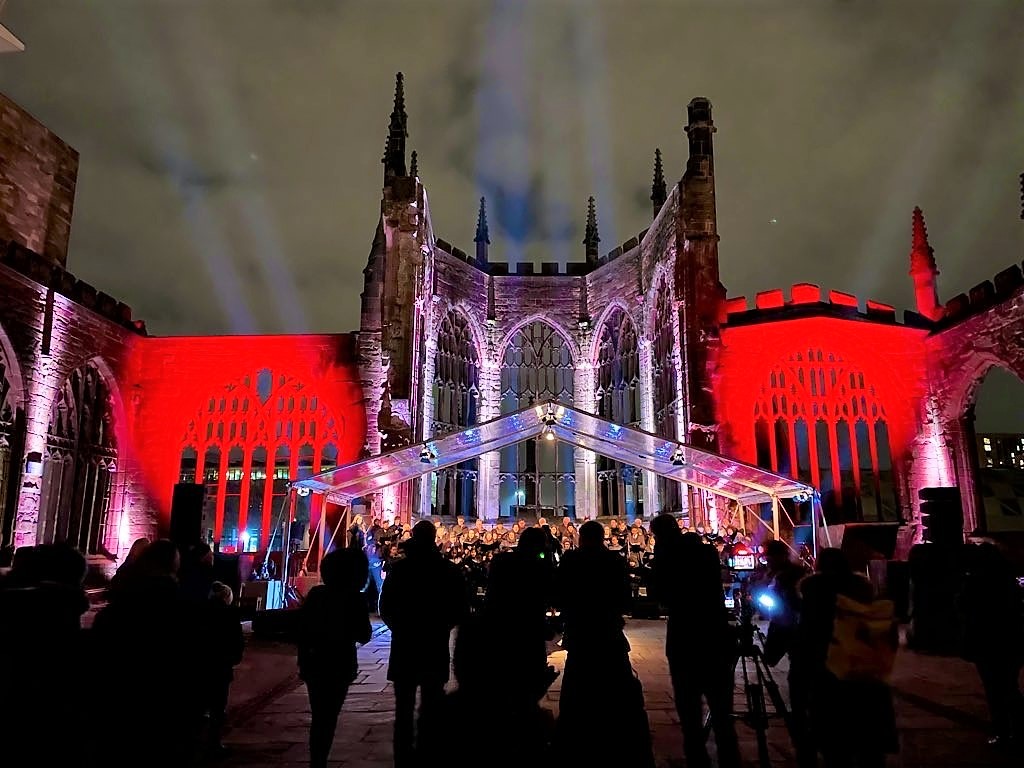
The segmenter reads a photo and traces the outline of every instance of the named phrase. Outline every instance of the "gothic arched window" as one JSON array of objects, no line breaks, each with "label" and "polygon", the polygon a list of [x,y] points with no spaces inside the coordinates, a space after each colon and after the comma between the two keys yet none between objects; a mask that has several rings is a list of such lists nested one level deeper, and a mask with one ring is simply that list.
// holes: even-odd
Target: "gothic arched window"
[{"label": "gothic arched window", "polygon": [[94,365],[88,364],[73,371],[61,388],[53,405],[48,427],[42,489],[39,540],[44,543],[63,541],[88,554],[108,553],[109,507],[118,454],[114,432],[111,395],[103,376]]},{"label": "gothic arched window", "polygon": [[[501,413],[510,413],[546,400],[557,400],[571,405],[574,391],[574,360],[570,344],[554,327],[542,321],[535,321],[524,326],[514,333],[503,351],[501,374]],[[527,514],[542,516],[560,516],[575,513],[573,447],[556,442],[542,442],[529,440],[501,451],[500,470],[500,516]]]},{"label": "gothic arched window", "polygon": [[886,411],[863,372],[853,367],[836,354],[817,349],[794,354],[767,376],[754,409],[757,462],[764,467],[811,483],[820,490],[826,513],[835,522],[858,519],[877,520],[896,520],[900,516],[890,451]]},{"label": "gothic arched window", "polygon": [[[677,388],[678,380],[675,324],[676,320],[671,294],[666,279],[659,288],[655,301],[652,349],[654,428],[656,433],[671,440],[678,440],[677,410],[679,395]],[[681,509],[681,488],[678,482],[659,477],[658,482],[662,511],[672,511]]]},{"label": "gothic arched window", "polygon": [[[624,310],[616,308],[609,315],[599,331],[597,344],[596,397],[599,416],[619,424],[630,426],[640,426],[639,354],[635,324]],[[639,505],[642,498],[641,471],[601,455],[597,459],[597,477],[599,485],[599,506],[601,515],[634,517],[640,512]]]},{"label": "gothic arched window", "polygon": [[[479,396],[479,353],[475,344],[470,326],[465,317],[454,310],[449,310],[443,318],[437,333],[434,365],[432,434],[436,436],[459,430],[477,423]],[[433,492],[434,510],[440,514],[469,516],[474,514],[474,486],[477,476],[478,460],[474,459],[435,473]]]},{"label": "gothic arched window", "polygon": [[[210,544],[217,542],[223,552],[264,549],[270,542],[275,550],[282,546],[288,480],[321,472],[323,457],[330,455],[335,463],[344,428],[314,391],[293,377],[265,368],[218,389],[207,398],[187,426],[181,444],[180,481],[205,483],[204,534]],[[304,535],[303,526],[313,526],[314,502],[307,498],[296,508],[297,522],[293,527],[293,537]],[[202,471],[197,478],[197,463]]]}]

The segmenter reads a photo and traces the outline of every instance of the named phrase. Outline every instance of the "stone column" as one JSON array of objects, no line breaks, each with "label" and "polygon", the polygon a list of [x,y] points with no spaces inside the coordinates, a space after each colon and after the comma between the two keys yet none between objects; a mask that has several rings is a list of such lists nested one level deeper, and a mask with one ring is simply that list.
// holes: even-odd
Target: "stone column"
[{"label": "stone column", "polygon": [[23,369],[26,402],[25,419],[25,443],[20,466],[12,466],[10,471],[12,478],[18,477],[19,486],[10,490],[19,494],[13,533],[15,547],[37,545],[42,527],[41,515],[45,513],[41,508],[43,469],[46,459],[46,442],[50,415],[61,383],[47,385],[43,382],[54,382],[60,379],[54,359],[47,355],[38,354],[25,361]]},{"label": "stone column", "polygon": [[[588,517],[596,516],[597,508],[597,487],[596,454],[590,450],[575,448],[574,454],[576,517]],[[574,406],[579,410],[592,414],[597,410],[595,391],[595,374],[593,365],[588,361],[577,363],[574,373]]]},{"label": "stone column", "polygon": [[[639,368],[640,378],[639,382],[641,401],[641,428],[651,434],[655,431],[654,407],[653,402],[653,385],[652,342],[648,339],[640,337],[638,341]],[[657,476],[645,470],[643,483],[644,509],[645,516],[651,517],[660,510],[660,502],[658,490]]]},{"label": "stone column", "polygon": [[[433,384],[435,373],[437,342],[433,334],[429,334],[426,340],[425,347],[425,357],[422,362],[422,433],[424,442],[435,436],[433,427],[435,406],[434,401]],[[419,505],[419,515],[423,517],[431,515],[431,493],[433,473],[428,473],[421,476],[420,480]]]},{"label": "stone column", "polygon": [[[489,521],[494,519],[498,516],[499,491],[500,453],[493,451],[479,456],[476,487],[477,515]],[[478,420],[482,423],[496,419],[500,414],[500,365],[488,355],[483,361],[479,374],[480,400],[478,410]]]}]

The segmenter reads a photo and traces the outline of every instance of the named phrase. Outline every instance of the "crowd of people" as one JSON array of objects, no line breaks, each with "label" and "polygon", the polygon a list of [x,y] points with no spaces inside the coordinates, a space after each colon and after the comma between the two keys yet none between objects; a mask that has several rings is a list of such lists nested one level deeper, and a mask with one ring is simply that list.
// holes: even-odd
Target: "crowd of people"
[{"label": "crowd of people", "polygon": [[[392,633],[387,675],[395,696],[394,753],[395,765],[628,765],[646,768],[655,764],[642,687],[632,667],[624,618],[632,598],[630,554],[651,555],[649,588],[667,618],[665,653],[688,767],[710,767],[703,711],[708,709],[720,768],[736,768],[742,763],[732,714],[738,634],[723,591],[722,556],[743,540],[687,530],[671,515],[658,515],[649,528],[564,520],[558,526],[513,524],[506,532],[459,520],[448,530],[426,520],[395,530],[355,520],[346,540],[322,559],[319,584],[304,597],[297,614],[297,664],[310,701],[310,768],[326,767],[348,690],[359,674],[357,646],[371,640],[369,584],[379,591],[379,615]],[[213,579],[213,554],[203,543],[182,548],[167,540],[139,540],[117,570],[90,630],[84,631],[86,559],[66,544],[23,547],[0,564],[0,658],[7,660],[0,699],[0,723],[16,746],[4,750],[5,765],[123,765],[184,766],[225,755],[221,739],[232,672],[243,657],[243,635],[231,588]],[[892,609],[850,565],[841,550],[825,549],[812,570],[782,542],[769,542],[760,553],[765,567],[749,580],[775,595],[763,652],[769,665],[789,656],[789,729],[800,768],[815,766],[820,754],[828,768],[878,768],[898,745],[889,679],[897,644]],[[1013,576],[993,546],[965,547],[957,608],[964,616],[963,654],[978,666],[999,744],[1018,743],[1024,710],[1017,682],[1024,643]],[[475,602],[456,549],[490,544],[500,542],[488,559],[481,601]],[[561,646],[565,652],[557,719],[540,703],[558,674],[548,660],[554,613],[561,615]],[[483,716],[497,716],[511,739],[499,740],[486,728],[451,728]],[[445,692],[452,670],[458,687]]]},{"label": "crowd of people", "polygon": [[0,727],[4,732],[3,766],[76,765],[184,767],[203,757],[216,758],[226,753],[220,740],[233,670],[243,655],[243,633],[231,588],[213,579],[213,553],[204,543],[182,549],[168,540],[141,540],[136,542],[108,585],[105,605],[97,612],[88,632],[81,622],[90,605],[82,585],[88,568],[83,555],[64,543],[18,548],[0,582],[0,611],[4,628],[0,636],[0,657],[6,661],[0,689]]}]

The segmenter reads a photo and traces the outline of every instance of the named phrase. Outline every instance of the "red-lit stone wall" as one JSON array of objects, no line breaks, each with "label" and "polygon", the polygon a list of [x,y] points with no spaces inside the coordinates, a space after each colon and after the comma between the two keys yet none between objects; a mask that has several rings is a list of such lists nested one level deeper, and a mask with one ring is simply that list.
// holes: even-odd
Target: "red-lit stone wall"
[{"label": "red-lit stone wall", "polygon": [[0,93],[0,239],[14,241],[44,256],[61,267],[66,264],[78,165],[78,153],[24,110]]},{"label": "red-lit stone wall", "polygon": [[139,535],[151,531],[152,521],[141,483],[140,468],[130,448],[134,411],[128,373],[135,350],[142,338],[132,322],[129,308],[83,283],[42,257],[14,244],[0,242],[0,340],[7,369],[13,371],[16,432],[11,442],[9,481],[4,531],[17,544],[35,543],[39,527],[42,475],[25,464],[28,456],[46,457],[47,431],[58,394],[74,370],[90,366],[99,371],[111,396],[107,407],[119,454],[110,503],[117,515],[109,523],[106,544],[111,553],[118,549],[118,531]]},{"label": "red-lit stone wall", "polygon": [[[238,445],[248,457],[257,446],[266,449],[271,457],[279,446],[288,448],[290,477],[296,477],[300,445],[310,444],[317,458],[327,442],[337,447],[339,464],[358,459],[366,440],[365,416],[355,354],[355,338],[350,334],[290,336],[190,337],[148,338],[139,346],[129,375],[134,399],[138,400],[139,416],[134,437],[137,456],[144,468],[145,489],[161,524],[168,524],[172,489],[177,481],[183,448],[195,448],[201,460],[207,448],[217,448],[224,463],[231,448]],[[270,402],[258,403],[254,381],[264,369],[273,374],[274,388]],[[301,403],[312,403],[314,397],[318,406],[302,408]],[[278,429],[279,422],[295,429]],[[217,514],[223,515],[223,499]],[[318,457],[313,470],[320,470]]]},{"label": "red-lit stone wall", "polygon": [[[892,308],[873,303],[860,313],[852,296],[834,293],[824,302],[815,286],[797,285],[786,298],[780,290],[760,293],[754,309],[747,309],[745,299],[730,300],[728,322],[722,329],[722,345],[715,382],[721,449],[726,454],[811,481],[815,486],[833,492],[832,505],[841,509],[843,491],[872,496],[879,491],[872,487],[880,473],[896,492],[901,513],[885,510],[891,518],[913,519],[918,482],[911,476],[923,403],[927,390],[926,329],[896,323]],[[808,454],[798,458],[798,448]]]}]

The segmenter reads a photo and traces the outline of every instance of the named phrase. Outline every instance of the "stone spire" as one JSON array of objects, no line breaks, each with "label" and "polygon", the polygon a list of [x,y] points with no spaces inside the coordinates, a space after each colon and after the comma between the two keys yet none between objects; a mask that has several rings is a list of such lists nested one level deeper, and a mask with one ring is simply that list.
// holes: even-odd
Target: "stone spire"
[{"label": "stone spire", "polygon": [[929,244],[926,226],[921,207],[915,207],[912,216],[912,248],[910,256],[910,274],[914,275],[919,273],[938,274],[938,272],[933,250]]},{"label": "stone spire", "polygon": [[600,241],[598,230],[596,213],[595,200],[592,195],[588,200],[588,208],[584,240],[586,260],[589,263],[595,263],[598,259],[598,249]]},{"label": "stone spire", "polygon": [[910,255],[910,275],[913,279],[918,313],[932,321],[938,321],[943,316],[943,308],[939,303],[936,278],[939,273],[934,256],[933,250],[929,245],[926,226],[923,214],[919,207],[914,207],[912,219],[912,247]]},{"label": "stone spire", "polygon": [[651,198],[653,210],[653,217],[657,216],[667,199],[667,189],[663,171],[663,166],[660,148],[656,148],[655,152],[654,171]]},{"label": "stone spire", "polygon": [[488,263],[488,245],[490,244],[486,210],[485,198],[481,197],[479,203],[479,208],[474,241],[476,244],[476,258],[478,263],[483,265]]},{"label": "stone spire", "polygon": [[411,153],[409,175],[415,179],[418,175],[418,158],[417,153],[414,149]]},{"label": "stone spire", "polygon": [[404,100],[404,84],[403,75],[400,71],[396,76],[396,81],[393,110],[391,114],[387,140],[383,160],[385,185],[388,185],[392,178],[406,176],[406,140],[408,136],[407,125],[407,117]]}]

